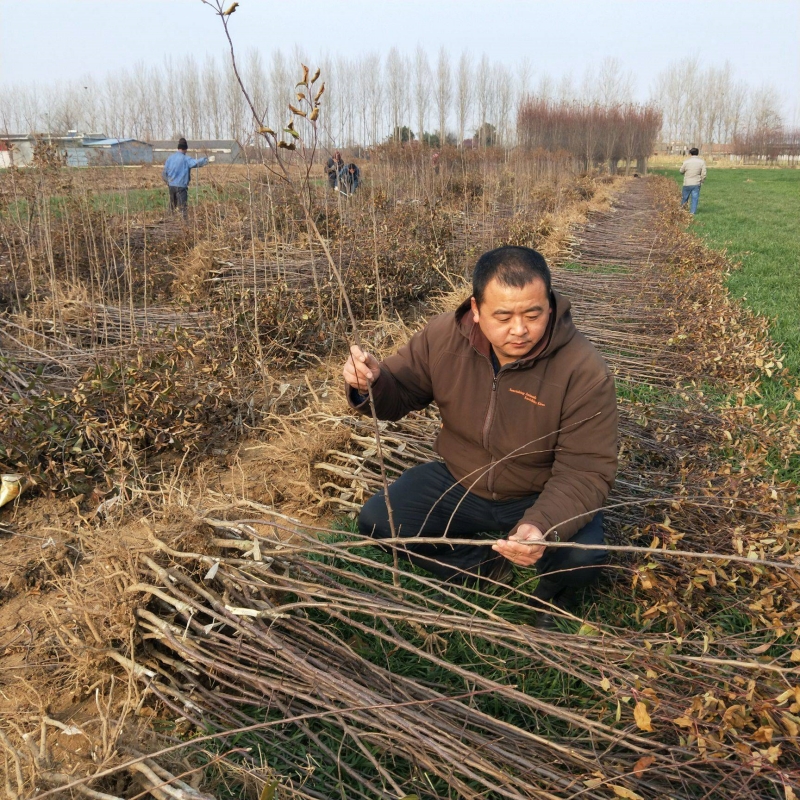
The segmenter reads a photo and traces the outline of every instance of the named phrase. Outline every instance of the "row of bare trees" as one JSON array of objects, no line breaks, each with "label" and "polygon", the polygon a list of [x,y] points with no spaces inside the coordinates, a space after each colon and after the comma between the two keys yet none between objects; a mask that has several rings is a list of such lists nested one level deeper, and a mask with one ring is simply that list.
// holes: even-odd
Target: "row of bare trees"
[{"label": "row of bare trees", "polygon": [[[372,52],[353,57],[333,56],[320,60],[329,98],[323,120],[326,144],[373,144],[395,134],[441,144],[446,138],[455,144],[477,135],[478,144],[514,144],[518,130],[517,116],[528,99],[550,106],[617,109],[624,117],[634,100],[634,75],[616,58],[607,58],[576,82],[570,74],[556,80],[544,73],[535,78],[531,63],[524,61],[512,68],[483,56],[476,58],[466,51],[454,58],[444,47],[432,56],[419,46],[410,56],[393,47],[384,57]],[[246,142],[253,128],[226,58],[167,58],[155,66],[142,63],[100,79],[89,77],[73,82],[6,87],[0,93],[0,131],[21,132],[82,130],[149,140],[187,136],[192,139],[233,138]],[[697,59],[685,59],[672,64],[657,80],[651,102],[663,112],[662,140],[700,145],[730,141],[757,131],[774,130],[780,121],[780,98],[771,87],[751,88],[735,78],[731,66],[704,68]],[[272,127],[281,126],[287,104],[293,99],[293,86],[298,63],[310,61],[297,49],[290,53],[278,50],[266,56],[254,49],[242,58],[241,71],[255,104]]]},{"label": "row of bare trees", "polygon": [[727,62],[723,67],[704,66],[698,57],[688,57],[673,63],[659,75],[652,92],[652,102],[663,111],[662,141],[678,146],[691,145],[702,147],[711,144],[728,143],[782,128],[781,99],[775,88],[769,85],[753,87],[735,76],[731,65]]},{"label": "row of bare trees", "polygon": [[[426,137],[433,143],[458,143],[491,125],[492,137],[477,135],[481,143],[513,144],[520,102],[532,93],[545,98],[578,99],[622,103],[632,99],[633,78],[616,59],[606,59],[598,69],[588,70],[580,85],[569,76],[556,81],[545,73],[534,86],[532,65],[525,60],[512,69],[485,56],[476,59],[466,50],[455,58],[443,47],[432,57],[419,46],[410,57],[393,47],[384,58],[372,52],[354,58],[326,57],[320,63],[327,84],[326,133],[330,143],[367,145],[385,140],[391,133],[404,129],[418,139]],[[146,139],[161,139],[184,135],[194,139],[233,137],[245,141],[252,127],[225,54],[219,61],[211,55],[200,61],[191,56],[179,60],[168,57],[155,66],[142,62],[101,79],[89,75],[77,81],[27,86],[10,86],[0,93],[0,132],[66,131],[73,129]],[[293,85],[298,63],[310,60],[296,48],[290,55],[278,50],[265,58],[259,51],[250,51],[242,60],[241,71],[255,104],[273,128],[279,125],[288,102],[293,99]]]},{"label": "row of bare trees", "polygon": [[745,163],[775,163],[785,165],[795,165],[800,164],[800,129],[786,129],[781,126],[775,127],[764,126],[750,131],[743,135],[734,138],[732,149],[733,153]]},{"label": "row of bare trees", "polygon": [[[512,142],[518,101],[529,91],[530,69],[525,65],[515,72],[483,56],[477,61],[466,51],[454,60],[443,47],[432,61],[420,46],[410,58],[393,47],[383,59],[373,52],[353,58],[327,57],[320,63],[327,88],[325,128],[329,142],[370,144],[385,140],[390,133],[403,127],[413,130],[416,139],[431,134],[436,142],[448,135],[459,142],[490,120],[500,141]],[[247,139],[252,126],[227,59],[208,56],[202,63],[191,56],[181,60],[167,58],[159,65],[138,64],[99,81],[93,77],[49,86],[14,86],[0,93],[0,131],[21,132],[82,130],[104,132],[112,136],[131,136],[145,140],[186,136],[193,139],[228,138]],[[293,86],[299,62],[308,60],[300,51],[289,54],[276,50],[266,60],[258,50],[245,55],[241,70],[253,101],[272,127],[281,125],[287,104],[294,99]]]},{"label": "row of bare trees", "polygon": [[652,153],[662,125],[662,114],[655,106],[630,103],[605,105],[600,102],[562,101],[532,98],[523,103],[518,116],[518,141],[522,146],[553,151],[562,150],[570,153],[583,169],[607,164],[611,172],[616,172],[618,161],[625,160],[626,175],[634,162],[640,170],[645,167],[647,157]]}]

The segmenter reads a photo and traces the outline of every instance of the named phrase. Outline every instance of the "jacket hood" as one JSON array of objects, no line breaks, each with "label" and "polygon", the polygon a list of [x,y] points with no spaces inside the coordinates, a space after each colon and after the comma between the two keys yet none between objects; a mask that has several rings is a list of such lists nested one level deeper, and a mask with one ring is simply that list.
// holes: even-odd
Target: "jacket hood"
[{"label": "jacket hood", "polygon": [[[555,291],[551,291],[550,301],[551,305],[551,317],[543,339],[545,343],[543,347],[538,342],[531,354],[512,363],[514,368],[524,368],[531,365],[537,359],[549,356],[565,345],[574,337],[576,330],[571,314],[571,304],[569,300]],[[479,326],[474,321],[471,311],[471,300],[467,299],[455,312],[455,317],[460,333],[469,340],[473,347],[486,357],[490,359],[491,346]]]}]

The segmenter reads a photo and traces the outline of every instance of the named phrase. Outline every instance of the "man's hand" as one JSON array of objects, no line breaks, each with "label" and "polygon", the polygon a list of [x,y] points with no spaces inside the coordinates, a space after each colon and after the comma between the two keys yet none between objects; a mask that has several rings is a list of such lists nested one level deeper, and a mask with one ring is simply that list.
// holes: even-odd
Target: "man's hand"
[{"label": "man's hand", "polygon": [[372,354],[365,353],[356,345],[352,345],[350,349],[351,354],[344,366],[343,373],[345,382],[361,394],[367,394],[369,385],[373,384],[380,374],[379,362]]},{"label": "man's hand", "polygon": [[[507,539],[500,539],[491,548],[513,563],[525,567],[533,566],[542,556],[546,547],[543,533],[536,525],[522,523],[514,534]],[[541,540],[541,545],[528,544]]]}]

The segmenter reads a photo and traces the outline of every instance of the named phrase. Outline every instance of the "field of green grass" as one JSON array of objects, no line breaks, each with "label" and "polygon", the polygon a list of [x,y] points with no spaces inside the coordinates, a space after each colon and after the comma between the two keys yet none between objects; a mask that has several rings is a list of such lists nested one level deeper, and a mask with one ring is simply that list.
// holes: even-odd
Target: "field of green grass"
[{"label": "field of green grass", "polygon": [[[92,193],[89,201],[92,209],[105,212],[110,215],[127,215],[155,211],[167,212],[169,200],[167,186],[151,188],[138,188],[121,191],[103,191]],[[227,184],[219,189],[212,184],[191,184],[189,191],[189,202],[190,206],[209,200],[223,202],[238,194],[247,194],[246,184]],[[24,218],[28,216],[28,202],[24,198],[8,204],[5,209],[0,208],[0,215],[6,214],[12,218]],[[63,214],[63,207],[68,199],[54,194],[49,200],[51,213],[56,219]]]},{"label": "field of green grass", "polygon": [[[728,286],[732,295],[743,300],[751,309],[770,318],[773,338],[785,347],[785,363],[795,376],[800,377],[800,170],[751,168],[710,169],[702,190],[693,229],[711,247],[726,251],[733,262],[741,266],[729,277]],[[683,177],[674,169],[655,171],[673,178],[681,185]]]},{"label": "field of green grass", "polygon": [[[697,213],[691,224],[694,232],[712,248],[725,251],[736,268],[728,278],[728,288],[732,296],[741,300],[746,306],[770,319],[771,338],[783,348],[784,362],[794,380],[763,379],[760,397],[748,398],[751,403],[761,403],[776,414],[797,401],[797,385],[800,381],[800,223],[800,169],[731,168],[718,170],[711,169],[702,189]],[[800,483],[800,456],[794,456],[788,464],[775,461],[775,478]],[[683,178],[675,168],[652,170],[676,180],[679,187]],[[680,196],[676,190],[676,203]]]}]

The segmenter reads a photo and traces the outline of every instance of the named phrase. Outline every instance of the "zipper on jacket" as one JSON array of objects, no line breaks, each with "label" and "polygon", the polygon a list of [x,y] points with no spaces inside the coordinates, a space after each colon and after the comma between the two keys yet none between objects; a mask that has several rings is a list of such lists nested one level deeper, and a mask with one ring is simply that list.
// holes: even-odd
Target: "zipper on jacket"
[{"label": "zipper on jacket", "polygon": [[[489,407],[486,415],[482,433],[482,442],[485,449],[489,452],[489,433],[495,411],[499,373],[494,374],[494,368],[490,364],[493,374],[493,380]],[[487,474],[487,490],[493,493],[494,477],[494,459],[492,455],[489,470]]]},{"label": "zipper on jacket", "polygon": [[[498,381],[501,374],[505,367],[501,365],[497,372],[494,371],[494,366],[490,358],[488,358],[473,345],[472,346],[476,353],[488,361],[493,377],[492,387],[489,407],[485,419],[482,431],[482,444],[485,450],[489,453],[489,434],[495,411],[496,403]],[[494,492],[495,472],[494,473],[495,459],[490,452],[490,463],[487,475],[487,490],[491,493],[494,500],[498,499]],[[532,364],[536,362],[543,353],[539,353],[534,359]],[[552,337],[552,330],[550,334]]]}]

